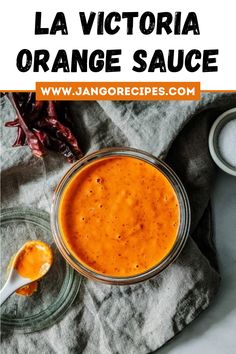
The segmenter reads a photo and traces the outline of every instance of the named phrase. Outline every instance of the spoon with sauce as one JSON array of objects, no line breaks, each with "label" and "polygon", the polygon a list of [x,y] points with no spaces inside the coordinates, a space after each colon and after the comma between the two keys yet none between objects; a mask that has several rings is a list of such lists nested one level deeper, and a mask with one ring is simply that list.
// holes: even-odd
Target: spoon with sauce
[{"label": "spoon with sauce", "polygon": [[0,306],[4,303],[7,298],[18,289],[24,287],[24,286],[42,278],[49,270],[52,264],[53,260],[53,256],[51,248],[45,243],[41,241],[35,240],[37,241],[29,241],[24,244],[17,253],[13,259],[7,280],[0,292]]}]

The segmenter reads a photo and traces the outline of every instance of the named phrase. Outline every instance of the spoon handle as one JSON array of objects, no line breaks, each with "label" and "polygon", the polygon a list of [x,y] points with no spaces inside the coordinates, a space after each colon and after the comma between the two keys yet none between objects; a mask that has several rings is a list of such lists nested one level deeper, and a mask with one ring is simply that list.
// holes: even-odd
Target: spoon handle
[{"label": "spoon handle", "polygon": [[7,281],[3,287],[0,291],[0,307],[6,300],[16,289]]},{"label": "spoon handle", "polygon": [[18,289],[31,282],[32,282],[32,280],[25,278],[21,277],[13,268],[10,272],[10,273],[6,282],[3,287],[0,291],[0,307],[6,300],[6,299]]}]

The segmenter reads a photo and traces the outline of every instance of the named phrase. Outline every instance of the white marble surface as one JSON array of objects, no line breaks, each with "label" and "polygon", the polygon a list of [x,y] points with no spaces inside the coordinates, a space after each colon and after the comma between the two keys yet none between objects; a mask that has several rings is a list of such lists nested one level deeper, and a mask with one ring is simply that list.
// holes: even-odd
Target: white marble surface
[{"label": "white marble surface", "polygon": [[181,333],[156,353],[161,354],[236,354],[236,177],[232,177],[218,170],[217,176],[213,191],[212,199],[213,213],[215,229],[216,244],[218,252],[218,256],[222,277],[222,281],[220,290],[213,304],[193,322]]}]

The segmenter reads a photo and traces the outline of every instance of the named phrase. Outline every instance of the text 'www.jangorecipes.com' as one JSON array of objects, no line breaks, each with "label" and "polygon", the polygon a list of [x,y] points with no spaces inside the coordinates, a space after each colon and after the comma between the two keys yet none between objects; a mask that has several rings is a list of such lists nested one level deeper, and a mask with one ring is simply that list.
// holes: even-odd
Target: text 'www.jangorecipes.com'
[{"label": "text 'www.jangorecipes.com'", "polygon": [[39,100],[200,100],[200,82],[152,82],[148,83],[142,82],[36,82],[36,98]]}]

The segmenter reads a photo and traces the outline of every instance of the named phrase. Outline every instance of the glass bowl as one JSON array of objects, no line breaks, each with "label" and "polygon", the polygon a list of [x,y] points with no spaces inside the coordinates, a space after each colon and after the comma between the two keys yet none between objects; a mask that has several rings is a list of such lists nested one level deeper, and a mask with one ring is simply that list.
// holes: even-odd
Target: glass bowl
[{"label": "glass bowl", "polygon": [[231,108],[233,109],[228,110],[219,116],[215,121],[211,128],[209,135],[209,150],[212,157],[212,158],[219,168],[225,172],[233,176],[236,176],[236,168],[228,163],[223,157],[221,154],[218,142],[221,131],[227,123],[231,121],[236,119],[236,108]]},{"label": "glass bowl", "polygon": [[[104,283],[118,285],[125,285],[137,283],[148,279],[156,275],[162,271],[175,260],[182,250],[188,236],[190,224],[190,208],[188,198],[185,190],[181,182],[177,176],[166,163],[146,152],[140,150],[124,147],[126,148],[107,148],[88,155],[83,158],[73,165],[63,177],[59,183],[55,191],[51,211],[51,226],[54,239],[58,248],[62,255],[69,264],[82,275],[90,279],[99,281]],[[138,275],[123,277],[117,277],[100,274],[80,263],[71,253],[63,239],[60,229],[58,217],[58,214],[61,197],[64,190],[71,178],[82,169],[89,164],[100,159],[109,158],[116,156],[123,156],[136,158],[152,165],[160,171],[168,180],[174,189],[178,199],[180,210],[180,223],[176,240],[172,248],[165,258],[154,267]]]},{"label": "glass bowl", "polygon": [[32,333],[49,327],[61,320],[67,312],[75,299],[79,291],[82,277],[70,267],[58,251],[52,239],[50,225],[50,218],[48,213],[42,210],[22,206],[17,208],[10,208],[1,210],[0,224],[1,240],[1,270],[2,272],[0,282],[2,287],[6,280],[7,276],[7,269],[11,258],[26,241],[39,239],[49,244],[53,251],[54,260],[52,267],[46,276],[40,280],[37,291],[31,296],[20,296],[13,293],[1,307],[0,311],[1,323],[1,331],[5,333],[13,332],[22,333]]}]

